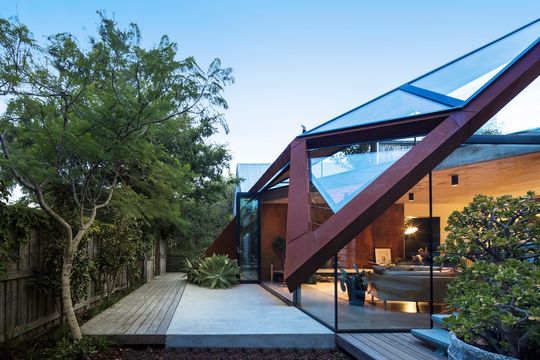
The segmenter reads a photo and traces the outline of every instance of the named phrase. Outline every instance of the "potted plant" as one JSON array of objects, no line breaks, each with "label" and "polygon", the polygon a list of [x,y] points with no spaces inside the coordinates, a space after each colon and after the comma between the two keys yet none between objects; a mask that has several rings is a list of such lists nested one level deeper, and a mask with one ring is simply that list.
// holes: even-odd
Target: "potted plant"
[{"label": "potted plant", "polygon": [[495,198],[483,195],[476,195],[472,202],[460,212],[456,211],[451,214],[445,229],[448,233],[445,244],[440,247],[442,260],[458,263],[458,274],[448,287],[447,301],[449,308],[458,312],[457,316],[451,316],[446,322],[453,333],[448,353],[449,359],[506,359],[510,358],[533,359],[540,359],[540,217],[540,205],[532,191],[523,196],[517,197],[506,195]]},{"label": "potted plant", "polygon": [[349,274],[344,268],[340,268],[340,287],[343,292],[347,291],[350,305],[363,306],[365,301],[365,293],[368,286],[368,282],[366,274],[364,270],[360,272],[357,265],[355,263],[354,265],[356,272],[355,274]]},{"label": "potted plant", "polygon": [[279,259],[281,264],[281,271],[274,271],[273,277],[275,281],[280,282],[284,281],[283,277],[284,265],[285,260],[286,242],[285,238],[281,236],[277,236],[273,241],[272,244],[273,250],[279,255]]}]

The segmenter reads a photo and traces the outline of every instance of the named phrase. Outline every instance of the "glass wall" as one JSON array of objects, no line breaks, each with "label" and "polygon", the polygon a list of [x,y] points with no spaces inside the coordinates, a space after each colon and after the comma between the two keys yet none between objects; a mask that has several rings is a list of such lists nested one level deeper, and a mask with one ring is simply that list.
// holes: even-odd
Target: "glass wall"
[{"label": "glass wall", "polygon": [[259,198],[250,194],[245,194],[239,193],[237,199],[239,221],[238,226],[238,244],[237,248],[238,262],[241,270],[240,277],[240,281],[259,281],[260,265],[260,240],[259,217]]},{"label": "glass wall", "polygon": [[336,326],[336,304],[335,300],[336,294],[336,259],[335,257],[330,260],[302,283],[301,287],[296,290],[296,305],[298,306],[315,318],[334,330]]},{"label": "glass wall", "polygon": [[[342,331],[404,330],[415,328],[428,328],[432,326],[431,314],[452,312],[445,302],[448,286],[457,274],[457,267],[439,262],[439,246],[444,243],[448,235],[447,222],[452,211],[460,211],[472,201],[475,195],[480,194],[496,197],[504,195],[519,196],[533,190],[540,202],[540,93],[540,78],[533,82],[502,109],[479,131],[458,148],[352,240],[331,259],[320,267],[297,291],[298,306],[330,327]],[[310,195],[310,215],[311,229],[315,230],[423,139],[420,135],[416,138],[394,139],[310,151],[311,180]]]},{"label": "glass wall", "polygon": [[[297,291],[297,305],[329,327],[341,330],[376,329],[405,329],[413,327],[429,327],[430,269],[425,257],[422,262],[414,263],[412,259],[420,246],[425,253],[431,250],[429,232],[425,227],[429,218],[429,197],[417,194],[417,210],[405,210],[406,205],[413,202],[406,195],[389,209],[305,281]],[[420,135],[416,137],[384,140],[341,147],[314,150],[310,154],[311,177],[310,196],[310,215],[311,229],[315,230],[365,188],[422,139]],[[388,267],[397,272],[396,263],[403,267],[410,265],[406,270],[415,270],[423,276],[412,282],[407,291],[402,288],[403,278],[388,276],[380,278],[374,269],[382,273]],[[405,235],[406,219],[410,222],[409,227],[415,226],[420,228],[418,234]],[[422,185],[426,194],[428,190],[428,180]],[[403,274],[412,275],[410,271],[403,270]],[[353,283],[360,278],[361,283]]]},{"label": "glass wall", "polygon": [[338,329],[345,331],[382,330],[406,330],[412,328],[429,328],[431,310],[430,303],[432,238],[434,243],[440,241],[435,231],[431,231],[438,227],[439,219],[430,217],[429,177],[426,177],[391,206],[348,244],[337,253],[340,286],[338,290]]}]

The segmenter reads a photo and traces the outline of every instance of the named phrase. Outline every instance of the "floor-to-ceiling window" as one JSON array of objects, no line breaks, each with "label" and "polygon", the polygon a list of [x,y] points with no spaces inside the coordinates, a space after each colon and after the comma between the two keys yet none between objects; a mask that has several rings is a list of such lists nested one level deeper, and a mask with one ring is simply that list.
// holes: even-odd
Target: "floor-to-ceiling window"
[{"label": "floor-to-ceiling window", "polygon": [[259,198],[253,194],[238,193],[237,200],[237,209],[238,219],[237,258],[241,271],[239,280],[247,282],[253,281],[254,282],[259,281],[260,277],[260,243]]},{"label": "floor-to-ceiling window", "polygon": [[[519,196],[533,190],[540,202],[540,83],[538,78],[505,106],[475,134],[463,143],[368,226],[309,277],[297,291],[297,305],[327,325],[341,331],[401,330],[430,327],[432,314],[453,312],[446,303],[448,285],[458,273],[453,264],[440,262],[439,246],[446,241],[448,216],[454,211],[461,211],[479,194],[497,197],[504,195]],[[331,148],[310,149],[310,214],[311,230],[315,231],[419,142],[424,138],[420,134],[416,137],[380,140]]]}]

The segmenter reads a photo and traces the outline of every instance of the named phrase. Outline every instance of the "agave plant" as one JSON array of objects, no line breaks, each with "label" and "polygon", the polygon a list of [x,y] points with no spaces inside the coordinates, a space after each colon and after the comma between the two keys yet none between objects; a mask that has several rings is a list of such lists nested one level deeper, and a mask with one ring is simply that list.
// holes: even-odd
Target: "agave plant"
[{"label": "agave plant", "polygon": [[233,286],[238,280],[237,276],[240,272],[240,269],[236,262],[223,255],[212,255],[201,260],[196,271],[196,282],[203,286],[211,289],[218,288],[224,289]]},{"label": "agave plant", "polygon": [[186,278],[188,282],[193,283],[198,283],[198,275],[199,275],[198,271],[200,264],[203,260],[202,256],[198,256],[190,259],[186,258],[184,262],[183,266],[180,271],[184,273],[184,277]]}]

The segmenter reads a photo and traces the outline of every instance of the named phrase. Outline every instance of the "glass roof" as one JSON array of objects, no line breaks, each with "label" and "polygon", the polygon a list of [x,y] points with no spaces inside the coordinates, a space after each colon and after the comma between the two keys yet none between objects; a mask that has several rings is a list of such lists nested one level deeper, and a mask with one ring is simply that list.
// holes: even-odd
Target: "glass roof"
[{"label": "glass roof", "polygon": [[334,213],[339,210],[414,146],[418,140],[414,138],[390,140],[374,143],[368,143],[352,145],[341,150],[329,156],[310,157],[311,181]]},{"label": "glass roof", "polygon": [[428,74],[413,82],[412,85],[462,100],[466,100],[470,97],[484,85],[493,78],[507,65],[520,54],[524,51],[540,37],[540,19],[535,22],[492,43],[487,45]]},{"label": "glass roof", "polygon": [[391,92],[381,97],[337,118],[310,131],[309,134],[318,133],[355,126],[379,122],[379,121],[395,119],[429,113],[451,109],[450,107],[398,89]]},{"label": "glass roof", "polygon": [[517,59],[526,50],[540,38],[540,19],[533,22],[485,46],[478,49],[394,90],[321,125],[303,134],[308,135],[415,116],[460,108],[492,80],[503,72],[507,66]]},{"label": "glass roof", "polygon": [[501,109],[499,110],[497,114],[486,123],[476,134],[498,135],[515,134],[519,132],[524,132],[528,135],[532,129],[540,128],[540,76],[530,84]]}]

